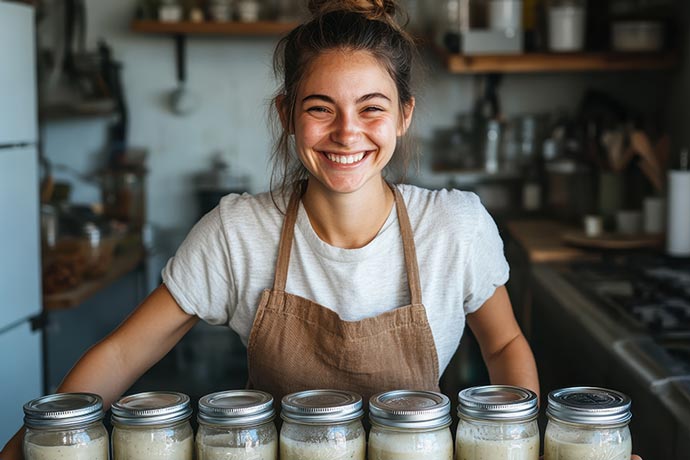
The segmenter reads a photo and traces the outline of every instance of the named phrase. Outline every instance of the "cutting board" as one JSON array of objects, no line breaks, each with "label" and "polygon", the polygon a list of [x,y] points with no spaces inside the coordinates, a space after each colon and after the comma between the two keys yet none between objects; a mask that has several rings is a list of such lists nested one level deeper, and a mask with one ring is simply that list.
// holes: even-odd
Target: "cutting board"
[{"label": "cutting board", "polygon": [[570,231],[563,233],[562,238],[564,242],[570,245],[586,248],[597,249],[607,249],[620,250],[633,249],[656,248],[663,246],[663,234],[648,234],[628,235],[617,233],[604,233],[596,237],[589,237],[582,231]]}]

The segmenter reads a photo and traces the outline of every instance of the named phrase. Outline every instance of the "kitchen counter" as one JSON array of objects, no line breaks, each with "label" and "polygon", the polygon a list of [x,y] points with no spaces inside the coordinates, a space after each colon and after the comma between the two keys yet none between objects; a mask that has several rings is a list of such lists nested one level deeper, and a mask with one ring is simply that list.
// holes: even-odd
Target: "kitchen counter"
[{"label": "kitchen counter", "polygon": [[105,288],[124,275],[134,270],[143,262],[145,255],[143,248],[137,247],[115,255],[108,270],[101,276],[97,278],[85,280],[74,288],[64,291],[52,294],[46,294],[43,298],[43,307],[44,311],[58,310],[76,307],[95,294]]},{"label": "kitchen counter", "polygon": [[565,233],[580,230],[573,225],[543,218],[541,219],[519,220],[508,221],[505,226],[510,236],[521,248],[526,254],[530,263],[558,262],[564,262],[576,260],[595,259],[600,257],[598,252],[587,251],[565,244],[562,237]]}]

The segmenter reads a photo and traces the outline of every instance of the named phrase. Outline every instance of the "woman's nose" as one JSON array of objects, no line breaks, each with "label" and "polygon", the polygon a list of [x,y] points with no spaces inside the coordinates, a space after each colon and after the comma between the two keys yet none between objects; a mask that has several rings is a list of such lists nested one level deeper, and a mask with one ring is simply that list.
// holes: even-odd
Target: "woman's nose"
[{"label": "woman's nose", "polygon": [[351,145],[357,140],[360,133],[360,128],[358,123],[356,117],[345,113],[341,113],[336,117],[331,137],[333,141],[343,145]]}]

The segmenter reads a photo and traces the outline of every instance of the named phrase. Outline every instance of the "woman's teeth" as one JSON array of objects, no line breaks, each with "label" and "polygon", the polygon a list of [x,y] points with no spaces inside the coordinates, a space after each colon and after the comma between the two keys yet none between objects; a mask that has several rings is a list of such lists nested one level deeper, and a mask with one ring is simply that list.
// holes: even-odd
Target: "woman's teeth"
[{"label": "woman's teeth", "polygon": [[326,153],[327,158],[331,161],[342,164],[352,164],[361,161],[365,154],[364,153],[360,153],[352,155],[339,155],[328,153]]}]

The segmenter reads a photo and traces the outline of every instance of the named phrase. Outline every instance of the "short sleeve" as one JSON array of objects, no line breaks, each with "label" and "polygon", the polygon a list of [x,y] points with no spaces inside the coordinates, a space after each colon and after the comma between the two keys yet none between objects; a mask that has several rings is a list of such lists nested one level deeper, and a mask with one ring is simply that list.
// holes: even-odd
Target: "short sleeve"
[{"label": "short sleeve", "polygon": [[162,270],[162,278],[164,283],[182,309],[188,314],[195,315],[211,324],[228,324],[233,314],[235,293],[229,261],[230,257],[226,236],[223,230],[220,207],[217,207],[202,218],[192,229],[174,255]]},{"label": "short sleeve", "polygon": [[464,286],[464,313],[469,314],[479,309],[494,293],[497,287],[504,285],[509,279],[509,267],[504,254],[504,246],[496,225],[493,219],[477,197],[474,215],[476,216],[476,231],[470,245],[465,273]]}]

